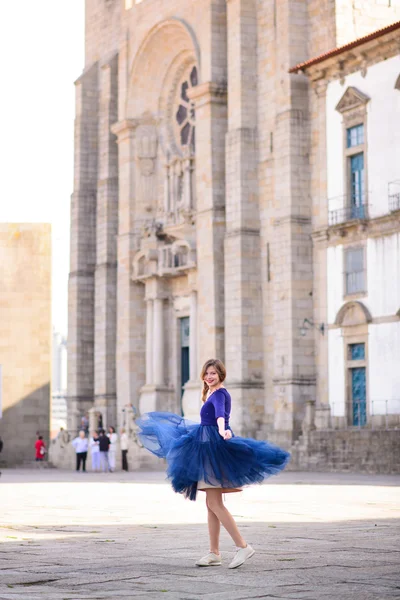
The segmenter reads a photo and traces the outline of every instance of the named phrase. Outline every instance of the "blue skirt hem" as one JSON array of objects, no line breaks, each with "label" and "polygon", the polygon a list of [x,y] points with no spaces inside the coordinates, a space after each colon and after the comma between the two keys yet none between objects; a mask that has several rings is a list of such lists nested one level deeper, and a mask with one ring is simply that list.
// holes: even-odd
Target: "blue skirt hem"
[{"label": "blue skirt hem", "polygon": [[268,442],[235,436],[226,441],[219,435],[217,426],[196,424],[172,413],[160,412],[152,412],[144,415],[136,421],[140,429],[139,437],[144,447],[157,456],[167,460],[167,475],[175,491],[192,500],[196,499],[198,481],[203,481],[213,486],[223,488],[236,488],[260,483],[270,476],[281,472],[290,461],[290,453]]}]

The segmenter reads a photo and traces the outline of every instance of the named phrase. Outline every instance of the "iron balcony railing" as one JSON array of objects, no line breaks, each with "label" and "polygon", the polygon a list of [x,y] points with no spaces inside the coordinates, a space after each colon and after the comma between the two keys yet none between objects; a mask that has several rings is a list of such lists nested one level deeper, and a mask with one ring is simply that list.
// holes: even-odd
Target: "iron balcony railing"
[{"label": "iron balcony railing", "polygon": [[337,208],[330,208],[328,214],[328,222],[329,226],[332,226],[348,222],[354,220],[365,220],[369,218],[368,204],[364,203],[360,203],[359,205],[347,204],[347,197],[341,197],[341,202],[336,198],[329,202],[330,206],[341,204],[341,206]]},{"label": "iron balcony railing", "polygon": [[392,212],[400,210],[400,192],[392,194],[389,195],[389,211]]}]

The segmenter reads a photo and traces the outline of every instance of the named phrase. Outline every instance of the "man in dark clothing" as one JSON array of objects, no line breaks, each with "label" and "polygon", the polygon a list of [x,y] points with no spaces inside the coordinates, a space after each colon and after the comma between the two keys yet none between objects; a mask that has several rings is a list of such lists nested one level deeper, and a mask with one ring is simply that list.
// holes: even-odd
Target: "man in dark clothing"
[{"label": "man in dark clothing", "polygon": [[99,440],[100,460],[100,464],[104,473],[110,470],[108,455],[110,445],[110,441],[108,437],[105,433],[104,429],[101,429],[99,433]]}]

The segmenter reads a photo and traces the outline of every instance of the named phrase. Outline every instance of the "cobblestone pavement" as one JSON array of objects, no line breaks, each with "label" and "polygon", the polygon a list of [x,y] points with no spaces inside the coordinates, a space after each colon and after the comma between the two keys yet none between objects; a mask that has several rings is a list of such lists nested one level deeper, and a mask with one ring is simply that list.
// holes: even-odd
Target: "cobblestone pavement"
[{"label": "cobblestone pavement", "polygon": [[206,516],[203,492],[196,504],[174,494],[160,473],[96,474],[73,473],[47,469],[39,470],[5,470],[0,480],[1,539],[0,556],[0,600],[166,599],[199,599],[234,600],[256,598],[276,599],[339,600],[355,599],[368,600],[400,598],[400,477],[297,473],[285,473],[263,485],[250,488],[241,493],[227,496],[227,505],[236,517],[244,535],[256,550],[255,556],[238,570],[227,569],[234,548],[226,532],[222,534],[223,566],[199,570],[194,565],[195,560],[208,551]]}]

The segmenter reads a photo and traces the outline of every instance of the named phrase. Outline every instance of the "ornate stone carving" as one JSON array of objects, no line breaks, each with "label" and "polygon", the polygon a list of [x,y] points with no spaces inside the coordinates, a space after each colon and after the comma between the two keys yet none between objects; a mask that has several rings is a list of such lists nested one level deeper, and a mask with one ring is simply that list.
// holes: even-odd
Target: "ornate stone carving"
[{"label": "ornate stone carving", "polygon": [[138,126],[136,134],[136,158],[138,166],[137,189],[137,202],[144,207],[146,211],[151,212],[156,206],[156,164],[158,140],[157,130],[154,124],[146,124]]},{"label": "ornate stone carving", "polygon": [[336,110],[341,113],[343,113],[353,109],[361,106],[365,106],[370,99],[368,96],[356,88],[350,85],[347,89],[339,102],[336,107]]},{"label": "ornate stone carving", "polygon": [[343,305],[339,311],[337,315],[335,320],[335,324],[343,327],[350,326],[359,325],[369,323],[372,321],[372,317],[368,309],[362,302],[358,301],[350,301]]}]

